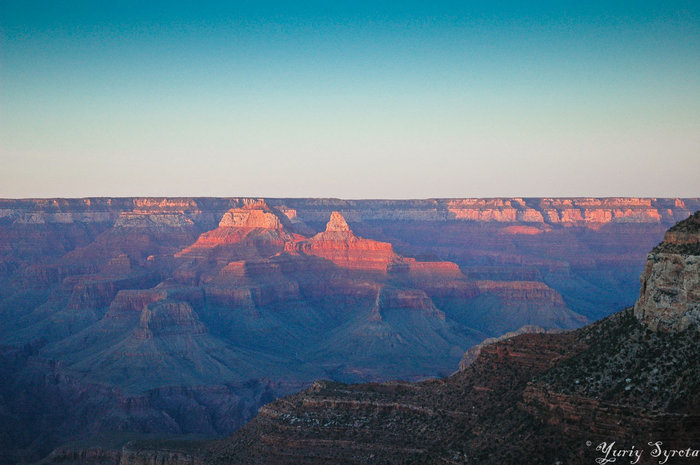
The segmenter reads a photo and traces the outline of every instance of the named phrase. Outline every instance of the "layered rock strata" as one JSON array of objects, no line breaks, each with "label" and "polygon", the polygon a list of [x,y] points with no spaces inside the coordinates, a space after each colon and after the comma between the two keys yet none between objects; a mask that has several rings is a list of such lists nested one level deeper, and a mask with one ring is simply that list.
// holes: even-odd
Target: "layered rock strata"
[{"label": "layered rock strata", "polygon": [[[700,333],[691,315],[700,298],[694,292],[684,292],[683,311],[648,310],[648,296],[660,291],[655,286],[678,286],[684,273],[697,274],[692,261],[677,267],[666,267],[647,277],[638,304],[646,311],[628,309],[580,330],[555,334],[521,334],[480,345],[477,353],[467,353],[462,370],[447,378],[411,384],[402,382],[350,385],[325,381],[316,382],[308,390],[262,407],[257,417],[229,439],[209,444],[198,455],[205,463],[286,464],[444,463],[485,464],[558,463],[582,464],[600,460],[603,453],[597,445],[614,441],[620,448],[647,449],[637,463],[658,463],[646,445],[661,441],[667,449],[700,452],[700,373],[695,369],[700,356]],[[674,228],[655,252],[695,243],[696,217]],[[415,306],[421,306],[421,296],[394,294],[384,300],[405,299]],[[661,326],[655,313],[664,314]]]},{"label": "layered rock strata", "polygon": [[641,279],[641,289],[640,296],[635,306],[635,315],[651,329],[655,331],[678,331],[693,326],[700,330],[700,212],[696,212],[693,216],[677,224],[666,233],[663,241],[649,254]]},{"label": "layered rock strata", "polygon": [[[98,199],[0,200],[0,352],[11,354],[0,365],[0,447],[5,461],[32,462],[66,441],[88,441],[133,434],[228,434],[248,419],[260,405],[323,378],[354,382],[397,378],[416,380],[452,373],[467,347],[525,324],[570,328],[584,323],[577,311],[595,319],[634,301],[643,254],[659,240],[669,222],[687,215],[698,199],[460,199],[401,201],[348,201],[333,199],[276,199],[134,198]],[[550,383],[541,391],[555,394],[531,398],[559,399],[563,389]],[[662,386],[649,374],[649,389]],[[688,240],[675,238],[676,245],[686,247]]]}]

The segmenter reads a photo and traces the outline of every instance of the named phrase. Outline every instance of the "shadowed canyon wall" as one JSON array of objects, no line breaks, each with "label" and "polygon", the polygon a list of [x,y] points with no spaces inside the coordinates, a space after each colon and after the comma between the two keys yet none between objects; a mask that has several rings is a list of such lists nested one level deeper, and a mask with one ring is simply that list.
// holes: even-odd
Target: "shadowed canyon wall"
[{"label": "shadowed canyon wall", "polygon": [[90,199],[0,200],[0,326],[1,366],[0,401],[2,460],[7,463],[37,460],[57,446],[73,441],[122,443],[135,435],[220,436],[233,432],[255,414],[259,406],[324,378],[348,382],[423,379],[452,373],[469,346],[527,325],[549,330],[578,327],[634,303],[646,252],[661,239],[667,227],[700,207],[700,199],[448,199],[407,201],[310,199],[184,198],[100,198]]},{"label": "shadowed canyon wall", "polygon": [[[144,462],[267,465],[298,464],[443,464],[610,463],[620,460],[643,464],[694,463],[700,455],[700,372],[696,369],[700,356],[700,326],[696,317],[700,296],[697,292],[700,216],[700,212],[673,227],[649,256],[637,305],[581,329],[545,333],[541,328],[530,327],[486,341],[466,352],[458,372],[449,377],[414,383],[400,382],[353,384],[319,381],[306,390],[263,406],[255,418],[230,438],[186,443],[136,441],[124,447],[121,457],[124,465]],[[604,449],[612,443],[610,456]],[[670,454],[654,456],[654,451]]]}]

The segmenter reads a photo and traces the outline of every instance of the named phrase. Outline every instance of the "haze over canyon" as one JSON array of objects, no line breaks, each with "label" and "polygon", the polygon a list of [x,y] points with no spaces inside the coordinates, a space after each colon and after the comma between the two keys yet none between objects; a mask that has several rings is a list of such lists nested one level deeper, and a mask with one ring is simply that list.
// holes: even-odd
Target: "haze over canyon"
[{"label": "haze over canyon", "polygon": [[[32,462],[51,454],[51,460],[114,460],[121,447],[130,439],[220,437],[234,432],[254,416],[260,407],[279,397],[301,391],[321,379],[347,383],[422,380],[450,375],[461,365],[466,370],[487,373],[483,363],[469,369],[482,341],[512,332],[548,332],[579,328],[635,304],[647,252],[663,239],[665,230],[700,209],[700,198],[529,198],[380,200],[215,198],[0,199],[0,438],[0,463]],[[632,325],[630,315],[566,336],[547,334],[555,348],[569,344],[581,351],[588,333],[613,331],[610,325]],[[674,324],[643,310],[653,296],[640,299],[634,314],[654,331]],[[664,266],[646,263],[645,277],[662,282]],[[311,392],[336,397],[336,384],[316,383]],[[240,437],[254,437],[260,419]],[[683,246],[670,232],[665,243]],[[538,403],[542,390],[528,394]],[[267,409],[265,418],[284,414]]]}]

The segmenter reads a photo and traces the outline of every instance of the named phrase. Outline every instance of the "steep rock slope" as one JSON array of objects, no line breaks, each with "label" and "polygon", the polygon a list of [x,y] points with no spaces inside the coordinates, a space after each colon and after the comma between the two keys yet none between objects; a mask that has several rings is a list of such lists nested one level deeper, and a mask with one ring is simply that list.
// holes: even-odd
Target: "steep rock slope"
[{"label": "steep rock slope", "polygon": [[[413,384],[402,382],[350,385],[320,380],[304,392],[264,405],[256,418],[229,439],[198,445],[197,457],[204,463],[253,464],[471,463],[478,464],[555,463],[583,464],[606,458],[601,444],[615,442],[618,449],[642,450],[638,463],[657,463],[664,458],[653,457],[651,443],[661,442],[664,450],[683,450],[692,464],[700,452],[700,371],[700,332],[693,317],[699,297],[693,292],[677,292],[687,273],[696,275],[694,245],[700,236],[696,215],[675,227],[655,250],[669,254],[667,260],[679,259],[690,268],[673,266],[661,271],[646,267],[639,304],[645,312],[626,310],[585,328],[557,334],[525,334],[483,346],[475,360],[453,376]],[[665,300],[647,298],[657,292],[657,282],[664,293],[683,296],[671,312]],[[157,443],[140,449],[141,457],[162,457]],[[183,446],[182,451],[191,450],[192,444]]]},{"label": "steep rock slope", "polygon": [[649,254],[642,279],[642,288],[640,297],[635,307],[635,315],[653,330],[672,331],[700,325],[700,212],[696,212],[693,216],[671,228],[666,234],[663,242]]},{"label": "steep rock slope", "polygon": [[296,248],[299,252],[324,258],[343,268],[363,270],[374,270],[382,272],[387,272],[392,264],[399,258],[394,252],[392,244],[356,237],[341,214],[333,211],[324,231],[317,234],[309,240],[290,247],[291,251]]},{"label": "steep rock slope", "polygon": [[270,208],[264,200],[245,201],[242,207],[229,209],[220,220],[217,228],[201,235],[195,243],[178,252],[175,256],[179,258],[208,258],[219,261],[269,256],[284,250],[284,243],[300,238],[294,236],[288,232],[289,220],[278,210]]},{"label": "steep rock slope", "polygon": [[[78,248],[61,258],[80,272],[57,281],[45,304],[27,314],[36,322],[11,336],[30,345],[26,351],[7,347],[12,363],[7,363],[3,399],[9,425],[19,425],[19,432],[1,431],[18,440],[7,443],[15,450],[6,461],[38,459],[56,445],[69,440],[91,441],[99,445],[99,438],[128,438],[132,435],[228,434],[253,415],[261,403],[297,390],[322,377],[350,380],[384,379],[395,376],[415,379],[447,371],[461,351],[485,336],[461,324],[449,323],[413,278],[420,276],[420,285],[450,289],[453,283],[442,280],[441,264],[422,262],[417,275],[410,270],[413,261],[394,253],[390,243],[376,243],[390,251],[390,260],[408,264],[399,274],[377,269],[371,256],[363,260],[364,246],[375,242],[343,230],[343,238],[324,238],[324,246],[307,251],[298,245],[316,240],[290,231],[290,223],[263,202],[257,200],[228,210],[215,230],[201,234],[198,240],[177,250],[177,244],[193,238],[177,239],[170,221],[144,220],[121,222],[84,247]],[[338,254],[329,253],[326,245],[334,240],[346,244]],[[452,278],[464,279],[455,264],[450,266]],[[346,268],[343,259],[348,254],[359,259]],[[407,364],[407,352],[421,355]],[[337,213],[328,227],[344,220]],[[140,237],[160,238],[164,241],[138,241]],[[115,242],[115,249],[103,249],[110,239]],[[40,416],[40,410],[54,411],[56,415]]]},{"label": "steep rock slope", "polygon": [[[6,462],[35,460],[65,440],[91,441],[111,437],[115,444],[137,435],[229,434],[254,414],[261,404],[298,390],[319,378],[347,381],[415,380],[452,373],[467,346],[529,323],[549,327],[575,327],[584,323],[574,309],[594,316],[609,313],[643,260],[634,251],[660,238],[666,223],[686,214],[697,199],[481,199],[398,201],[346,201],[330,199],[245,199],[130,198],[97,199],[0,200],[0,341],[3,357],[0,408]],[[602,310],[592,310],[591,299],[606,299]]]}]

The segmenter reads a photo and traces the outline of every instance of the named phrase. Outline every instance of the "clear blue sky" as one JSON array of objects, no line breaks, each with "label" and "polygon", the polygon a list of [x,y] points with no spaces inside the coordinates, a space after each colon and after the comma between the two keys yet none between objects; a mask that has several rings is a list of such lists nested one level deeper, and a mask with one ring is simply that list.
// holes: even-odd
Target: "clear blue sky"
[{"label": "clear blue sky", "polygon": [[453,2],[435,1],[214,2],[66,1],[0,0],[0,197],[175,195],[327,196],[349,198],[410,198],[480,196],[596,196],[609,195],[700,196],[700,1]]}]

